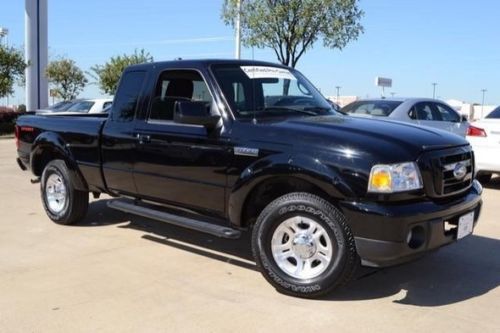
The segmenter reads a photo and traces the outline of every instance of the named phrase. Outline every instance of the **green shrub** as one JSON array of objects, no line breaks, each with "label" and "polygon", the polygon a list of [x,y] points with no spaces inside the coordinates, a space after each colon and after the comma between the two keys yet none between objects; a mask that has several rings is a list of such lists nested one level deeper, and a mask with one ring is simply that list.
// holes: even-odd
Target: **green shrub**
[{"label": "green shrub", "polygon": [[0,133],[1,135],[6,134],[10,134],[14,132],[14,128],[16,120],[19,115],[19,114],[11,109],[3,107],[0,107]]}]

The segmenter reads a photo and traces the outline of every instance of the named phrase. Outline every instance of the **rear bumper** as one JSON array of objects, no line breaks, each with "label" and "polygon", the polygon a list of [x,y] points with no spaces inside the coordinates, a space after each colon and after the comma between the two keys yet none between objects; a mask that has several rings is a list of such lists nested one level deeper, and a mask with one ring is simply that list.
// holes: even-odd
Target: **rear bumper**
[{"label": "rear bumper", "polygon": [[[382,205],[378,203],[365,203],[343,202],[341,205],[355,236],[357,250],[365,266],[382,267],[396,265],[417,258],[428,252],[453,242],[457,240],[457,226],[459,217],[470,212],[474,211],[474,227],[477,223],[481,210],[482,202],[481,198],[482,186],[475,180],[473,186],[463,195],[459,198],[447,203],[439,203],[428,201],[402,205]],[[419,232],[418,242],[410,241],[408,236],[411,230]]]}]

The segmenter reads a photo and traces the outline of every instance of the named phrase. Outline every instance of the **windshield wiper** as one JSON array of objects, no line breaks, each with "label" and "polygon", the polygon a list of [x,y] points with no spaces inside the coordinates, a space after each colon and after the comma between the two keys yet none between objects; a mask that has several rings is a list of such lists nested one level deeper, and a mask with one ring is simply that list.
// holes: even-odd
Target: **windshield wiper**
[{"label": "windshield wiper", "polygon": [[308,110],[308,108],[300,109],[293,108],[289,107],[273,106],[268,106],[270,107],[266,107],[258,111],[269,111],[276,110],[285,111],[289,111],[306,114],[309,115],[317,115],[317,113],[312,110]]},{"label": "windshield wiper", "polygon": [[337,114],[346,115],[348,114],[340,110],[335,110],[335,109],[331,107],[326,107],[316,106],[314,107],[308,107],[304,108],[305,110],[314,111],[328,111],[332,113],[333,114]]}]

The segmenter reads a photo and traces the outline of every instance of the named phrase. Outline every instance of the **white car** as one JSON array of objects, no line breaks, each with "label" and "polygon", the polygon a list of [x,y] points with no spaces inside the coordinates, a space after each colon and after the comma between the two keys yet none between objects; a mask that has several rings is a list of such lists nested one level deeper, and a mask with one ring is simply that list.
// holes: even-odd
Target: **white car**
[{"label": "white car", "polygon": [[341,111],[352,116],[369,117],[385,117],[389,120],[401,121],[445,130],[456,134],[465,137],[469,126],[467,119],[463,117],[455,110],[444,102],[435,99],[417,98],[393,98],[389,99],[373,99],[356,101],[342,108]]},{"label": "white car", "polygon": [[487,183],[491,178],[493,173],[500,173],[500,107],[498,107],[490,113],[485,118],[471,124],[468,130],[467,137],[468,140],[472,146],[475,156],[477,175],[478,180],[483,183]]}]

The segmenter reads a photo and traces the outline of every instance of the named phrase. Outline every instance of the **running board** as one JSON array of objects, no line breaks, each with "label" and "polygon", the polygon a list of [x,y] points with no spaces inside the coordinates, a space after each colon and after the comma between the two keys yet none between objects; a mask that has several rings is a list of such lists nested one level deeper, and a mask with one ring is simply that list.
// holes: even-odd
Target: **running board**
[{"label": "running board", "polygon": [[191,218],[186,216],[182,216],[166,212],[156,209],[140,206],[131,200],[123,199],[116,199],[114,200],[108,201],[108,207],[121,211],[137,215],[159,221],[209,234],[223,238],[236,239],[241,236],[241,232],[238,230],[223,226]]}]

